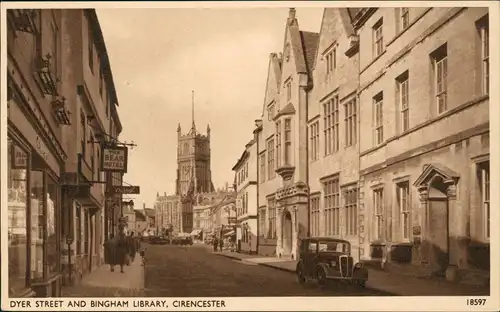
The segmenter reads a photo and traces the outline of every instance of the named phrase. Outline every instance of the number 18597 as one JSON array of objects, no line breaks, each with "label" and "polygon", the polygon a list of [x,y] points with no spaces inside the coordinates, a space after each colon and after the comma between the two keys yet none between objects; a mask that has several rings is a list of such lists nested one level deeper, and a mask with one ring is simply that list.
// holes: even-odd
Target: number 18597
[{"label": "number 18597", "polygon": [[467,299],[467,305],[470,306],[481,306],[485,305],[486,301],[486,299]]}]

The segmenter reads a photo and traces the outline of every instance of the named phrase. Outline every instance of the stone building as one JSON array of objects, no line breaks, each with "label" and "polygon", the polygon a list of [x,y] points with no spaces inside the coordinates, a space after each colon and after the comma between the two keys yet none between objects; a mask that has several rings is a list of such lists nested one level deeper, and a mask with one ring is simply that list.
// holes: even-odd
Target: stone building
[{"label": "stone building", "polygon": [[466,8],[396,8],[364,9],[356,15],[354,23],[360,46],[359,59],[360,86],[358,90],[360,106],[360,176],[360,214],[358,218],[362,221],[360,237],[364,258],[395,265],[403,264],[405,269],[418,268],[420,274],[446,275],[448,279],[480,277],[480,272],[489,269],[489,82],[488,8]]},{"label": "stone building", "polygon": [[317,53],[312,74],[314,87],[308,94],[308,182],[310,190],[309,209],[309,233],[313,236],[326,236],[346,239],[351,242],[352,255],[359,260],[358,245],[358,226],[357,213],[359,169],[358,127],[358,105],[357,96],[359,56],[358,51],[359,47],[353,25],[353,19],[358,9],[342,8],[326,8],[324,12],[320,32]]},{"label": "stone building", "polygon": [[[104,39],[94,10],[28,9],[7,10],[8,92],[8,121],[9,179],[19,176],[24,178],[9,182],[9,213],[12,219],[23,216],[24,220],[11,220],[11,224],[22,224],[9,230],[9,271],[10,297],[30,296],[55,297],[60,295],[61,285],[77,282],[85,274],[101,264],[103,257],[102,247],[106,230],[105,187],[109,177],[100,172],[101,143],[117,137],[122,127],[116,109],[118,102]],[[117,208],[111,205],[108,215],[115,215]],[[32,199],[27,200],[28,191]]]},{"label": "stone building", "polygon": [[[280,257],[289,257],[296,258],[298,240],[303,236],[307,235],[308,223],[307,149],[307,110],[308,92],[312,86],[312,77],[311,72],[316,56],[318,33],[300,31],[298,22],[295,16],[295,9],[290,9],[289,16],[286,23],[282,57],[271,54],[262,123],[257,126],[256,133],[259,144],[259,170],[267,171],[265,176],[261,176],[259,196],[259,205],[263,204],[264,198],[267,199],[266,216],[269,221],[264,232],[268,236],[262,240],[264,246],[262,253],[269,254],[275,243],[274,254]],[[261,169],[261,165],[268,169]]]},{"label": "stone building", "polygon": [[257,239],[259,231],[259,226],[257,218],[258,205],[257,204],[257,147],[256,140],[253,139],[245,145],[245,150],[232,169],[235,173],[236,189],[236,210],[234,222],[238,224],[236,234],[236,238],[240,243],[240,250],[249,253],[257,253]]}]

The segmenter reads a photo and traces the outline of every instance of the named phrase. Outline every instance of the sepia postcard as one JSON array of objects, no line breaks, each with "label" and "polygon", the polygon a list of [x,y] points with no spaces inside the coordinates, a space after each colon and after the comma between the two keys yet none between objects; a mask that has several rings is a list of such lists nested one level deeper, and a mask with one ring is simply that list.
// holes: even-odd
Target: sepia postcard
[{"label": "sepia postcard", "polygon": [[10,1],[1,3],[1,306],[6,311],[422,311],[499,311],[499,288],[499,139],[499,3],[494,1],[294,1],[22,2]]}]

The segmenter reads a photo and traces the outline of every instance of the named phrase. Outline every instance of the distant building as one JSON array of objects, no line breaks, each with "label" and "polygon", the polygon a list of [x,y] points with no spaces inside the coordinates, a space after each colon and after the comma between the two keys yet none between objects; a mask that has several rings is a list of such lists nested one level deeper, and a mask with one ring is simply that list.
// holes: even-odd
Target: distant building
[{"label": "distant building", "polygon": [[[257,218],[258,207],[257,196],[257,141],[253,139],[245,145],[245,149],[240,158],[232,169],[235,173],[236,187],[236,220],[229,220],[238,224],[236,238],[240,243],[240,250],[249,253],[257,253],[257,239],[259,230],[259,226]],[[265,217],[265,210],[263,209],[261,217]]]},{"label": "distant building", "polygon": [[134,210],[135,216],[135,232],[139,235],[149,236],[148,235],[148,230],[147,232],[148,227],[147,218],[143,210],[136,210],[138,209]]}]

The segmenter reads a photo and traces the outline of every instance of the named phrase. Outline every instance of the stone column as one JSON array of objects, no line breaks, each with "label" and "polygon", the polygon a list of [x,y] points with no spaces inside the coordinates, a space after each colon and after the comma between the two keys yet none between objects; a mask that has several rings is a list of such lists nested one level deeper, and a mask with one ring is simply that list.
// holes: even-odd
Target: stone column
[{"label": "stone column", "polygon": [[282,254],[282,246],[283,242],[282,235],[283,234],[282,227],[283,210],[284,210],[283,206],[278,202],[276,202],[276,234],[277,238],[276,255],[279,256]]},{"label": "stone column", "polygon": [[298,225],[297,218],[298,208],[295,204],[290,210],[292,223],[292,238],[291,236],[292,243],[291,254],[293,258],[293,259],[297,259],[297,255],[298,235]]},{"label": "stone column", "polygon": [[419,214],[415,216],[415,221],[414,226],[420,229],[420,235],[414,235],[414,241],[418,244],[415,248],[417,255],[412,260],[417,264],[422,264],[427,265],[429,262],[429,255],[431,246],[428,241],[428,232],[427,234],[428,226],[428,186],[420,186],[418,187],[420,206],[417,210]]},{"label": "stone column", "polygon": [[459,239],[466,232],[463,230],[461,212],[457,205],[456,190],[456,185],[454,180],[448,180],[444,182],[448,186],[447,190],[448,204],[448,230],[449,244],[448,248],[449,258],[449,262],[448,266],[446,270],[446,279],[452,281],[456,280],[457,276],[457,270],[461,254]]}]

